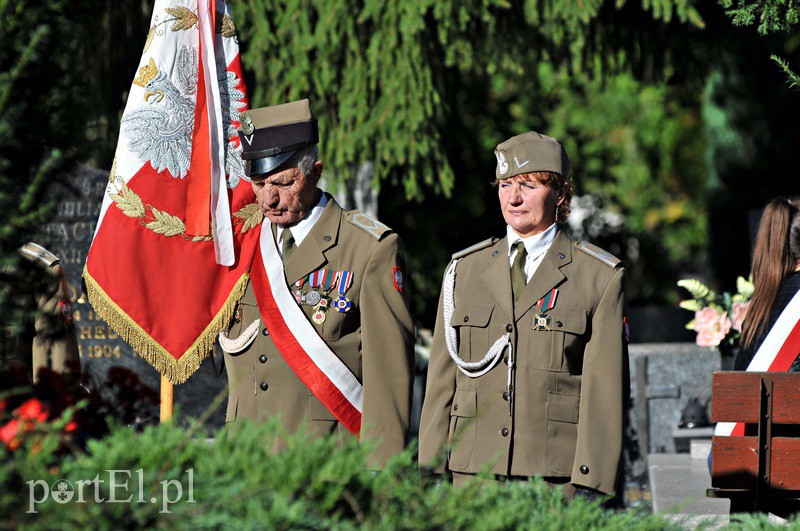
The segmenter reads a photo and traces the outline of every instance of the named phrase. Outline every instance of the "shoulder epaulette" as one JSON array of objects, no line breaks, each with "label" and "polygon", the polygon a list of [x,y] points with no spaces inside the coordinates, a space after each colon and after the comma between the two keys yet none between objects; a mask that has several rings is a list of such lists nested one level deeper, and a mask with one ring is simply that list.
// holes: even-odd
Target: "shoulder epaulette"
[{"label": "shoulder epaulette", "polygon": [[498,238],[492,237],[453,254],[450,260],[456,260],[482,249],[486,248],[492,245],[499,240]]},{"label": "shoulder epaulette", "polygon": [[576,248],[582,251],[612,268],[617,267],[621,262],[619,259],[610,253],[586,241],[582,241],[575,244]]},{"label": "shoulder epaulette", "polygon": [[46,267],[49,267],[60,261],[58,260],[60,259],[43,247],[33,242],[30,242],[19,248],[20,254],[31,261],[37,261]]},{"label": "shoulder epaulette", "polygon": [[346,216],[347,221],[365,231],[377,240],[381,240],[386,235],[393,231],[387,226],[373,218],[361,212],[353,211]]}]

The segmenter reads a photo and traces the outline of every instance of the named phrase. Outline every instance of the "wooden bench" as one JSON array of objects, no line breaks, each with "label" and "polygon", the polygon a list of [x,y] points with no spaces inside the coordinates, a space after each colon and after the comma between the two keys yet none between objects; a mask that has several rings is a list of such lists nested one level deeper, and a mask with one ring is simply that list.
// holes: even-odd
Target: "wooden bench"
[{"label": "wooden bench", "polygon": [[712,437],[712,488],[707,490],[707,497],[731,499],[731,512],[772,512],[778,514],[800,510],[800,373],[782,373],[721,371],[713,374],[711,422],[742,422],[746,424],[745,436]]}]

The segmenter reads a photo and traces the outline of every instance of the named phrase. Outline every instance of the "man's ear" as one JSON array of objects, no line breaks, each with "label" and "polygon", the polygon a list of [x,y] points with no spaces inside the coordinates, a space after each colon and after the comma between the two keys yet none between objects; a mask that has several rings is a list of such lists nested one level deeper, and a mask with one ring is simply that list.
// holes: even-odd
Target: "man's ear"
[{"label": "man's ear", "polygon": [[315,183],[319,182],[324,168],[324,165],[322,161],[317,161],[312,165],[311,176]]}]

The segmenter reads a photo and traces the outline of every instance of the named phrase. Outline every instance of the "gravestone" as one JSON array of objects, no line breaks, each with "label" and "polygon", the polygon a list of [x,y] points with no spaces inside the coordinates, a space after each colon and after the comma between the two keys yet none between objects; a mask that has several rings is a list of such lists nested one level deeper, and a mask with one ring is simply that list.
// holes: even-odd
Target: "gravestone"
[{"label": "gravestone", "polygon": [[[86,166],[79,166],[64,179],[66,184],[55,186],[53,192],[58,201],[58,207],[52,220],[43,227],[40,243],[58,257],[65,268],[70,289],[74,321],[83,373],[88,375],[95,389],[103,389],[108,383],[108,372],[111,367],[122,367],[133,371],[147,387],[158,393],[160,384],[160,376],[154,368],[138,355],[103,321],[97,316],[82,290],[82,275],[89,247],[93,237],[109,173]],[[225,393],[227,375],[216,376],[210,359],[206,359],[198,370],[186,383],[175,386],[175,401],[179,421],[186,421],[190,418],[198,418],[206,412],[220,393]],[[212,427],[220,427],[224,422],[225,402],[224,397],[205,423]],[[155,405],[150,412],[151,418],[158,419],[159,412]]]}]

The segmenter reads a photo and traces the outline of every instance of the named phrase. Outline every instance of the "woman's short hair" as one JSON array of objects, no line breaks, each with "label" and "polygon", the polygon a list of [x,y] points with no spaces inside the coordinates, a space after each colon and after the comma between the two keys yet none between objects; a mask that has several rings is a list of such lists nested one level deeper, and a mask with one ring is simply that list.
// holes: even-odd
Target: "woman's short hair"
[{"label": "woman's short hair", "polygon": [[[532,178],[547,186],[557,192],[564,191],[564,199],[560,205],[556,208],[556,221],[564,223],[567,220],[571,211],[571,200],[574,193],[574,189],[570,180],[564,177],[559,173],[547,171],[538,171],[520,174],[509,179],[519,179]],[[496,179],[491,183],[493,187],[498,187],[501,182],[505,180]]]}]

